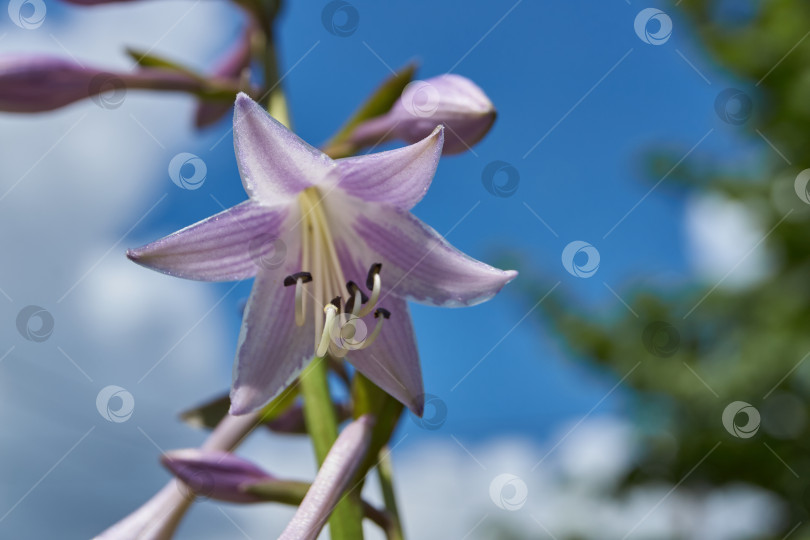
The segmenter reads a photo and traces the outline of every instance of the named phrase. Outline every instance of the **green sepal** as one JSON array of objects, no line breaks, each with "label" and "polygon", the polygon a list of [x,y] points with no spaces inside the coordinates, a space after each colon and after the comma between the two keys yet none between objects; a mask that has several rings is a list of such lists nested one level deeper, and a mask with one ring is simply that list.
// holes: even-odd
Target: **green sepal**
[{"label": "green sepal", "polygon": [[325,146],[326,152],[334,158],[343,157],[354,154],[358,149],[348,142],[355,128],[361,123],[369,119],[380,116],[388,112],[400,97],[404,89],[412,80],[416,70],[416,64],[410,64],[405,67],[384,81],[369,97],[341,128]]},{"label": "green sepal", "polygon": [[371,468],[377,465],[381,451],[388,443],[398,423],[404,408],[402,404],[363,375],[358,372],[354,375],[352,387],[352,397],[354,405],[353,417],[358,418],[365,414],[373,414],[376,418],[376,422],[372,431],[371,442],[365,458],[358,469],[356,476],[358,481],[362,480]]},{"label": "green sepal", "polygon": [[207,81],[204,76],[189,68],[181,65],[173,61],[151,53],[128,47],[126,50],[127,55],[133,59],[139,67],[148,68],[155,68],[171,70],[202,82]]},{"label": "green sepal", "polygon": [[[180,418],[189,425],[198,428],[214,429],[228,413],[230,406],[230,397],[227,393],[201,405],[180,413]],[[291,386],[266,406],[262,412],[262,421],[267,422],[275,419],[295,403],[298,393],[297,386]]]},{"label": "green sepal", "polygon": [[247,493],[255,496],[266,502],[274,502],[296,506],[300,504],[310,487],[311,483],[300,481],[279,481],[273,480],[248,485],[243,487],[242,490]]}]

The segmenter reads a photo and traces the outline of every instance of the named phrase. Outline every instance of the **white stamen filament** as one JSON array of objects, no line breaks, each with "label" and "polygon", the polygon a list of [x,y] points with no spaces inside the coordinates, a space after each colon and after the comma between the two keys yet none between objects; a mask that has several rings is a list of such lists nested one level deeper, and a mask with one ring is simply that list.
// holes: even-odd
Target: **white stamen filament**
[{"label": "white stamen filament", "polygon": [[299,277],[296,281],[295,298],[295,321],[297,326],[303,326],[305,319],[305,304],[303,296],[303,278]]},{"label": "white stamen filament", "polygon": [[[295,316],[297,326],[303,326],[306,322],[306,301],[313,301],[315,308],[314,333],[314,345],[316,356],[321,357],[329,353],[338,358],[344,356],[346,344],[336,343],[334,348],[330,345],[342,317],[363,318],[374,310],[381,296],[381,278],[377,270],[371,278],[372,284],[370,298],[363,304],[364,293],[352,284],[347,297],[352,305],[350,310],[344,311],[331,299],[343,297],[346,293],[346,281],[337,252],[325,207],[317,188],[308,188],[299,194],[299,201],[302,218],[302,250],[301,261],[303,268],[311,272],[312,280],[315,281],[313,289],[305,290],[301,279],[296,280],[295,303],[296,309]],[[379,316],[375,328],[362,343],[348,348],[354,350],[366,348],[376,340],[381,331],[383,317]],[[324,318],[318,316],[320,306],[323,306]],[[304,292],[309,296],[309,300],[304,297]]]},{"label": "white stamen filament", "polygon": [[362,295],[360,290],[356,289],[355,291],[353,304],[351,313],[353,316],[357,316],[361,309],[362,305]]},{"label": "white stamen filament", "polygon": [[363,307],[357,315],[359,317],[364,317],[370,313],[375,308],[380,296],[381,288],[381,280],[380,273],[378,272],[374,274],[373,281],[373,286],[371,296],[368,302]]},{"label": "white stamen filament", "polygon": [[359,348],[364,349],[371,345],[375,341],[379,335],[381,331],[385,317],[379,316],[376,323],[375,327],[370,335],[367,337]]},{"label": "white stamen filament", "polygon": [[325,322],[323,332],[316,353],[317,357],[323,357],[327,353],[333,325],[337,314],[337,307],[329,303],[324,309],[325,317]]}]

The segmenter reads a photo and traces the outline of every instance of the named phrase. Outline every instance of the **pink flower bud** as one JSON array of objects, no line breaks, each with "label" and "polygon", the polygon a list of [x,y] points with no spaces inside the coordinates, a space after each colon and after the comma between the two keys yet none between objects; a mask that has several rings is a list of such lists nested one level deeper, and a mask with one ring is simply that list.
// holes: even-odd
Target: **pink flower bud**
[{"label": "pink flower bud", "polygon": [[118,106],[129,89],[145,89],[170,90],[194,92],[200,89],[202,83],[188,76],[164,69],[146,69],[131,73],[113,73],[98,69],[80,66],[74,62],[52,57],[40,56],[31,57],[15,56],[0,59],[0,111],[25,113],[49,111],[89,97],[105,108],[114,108]]},{"label": "pink flower bud", "polygon": [[229,452],[221,451],[208,451],[197,449],[185,449],[167,452],[161,459],[162,463],[190,489],[193,495],[231,502],[242,503],[259,502],[261,499],[244,491],[243,487],[256,483],[272,481],[274,478],[252,463]]},{"label": "pink flower bud", "polygon": [[407,86],[398,100],[387,114],[367,121],[357,126],[351,138],[352,142],[361,146],[373,145],[396,138],[412,143],[419,141],[430,134],[437,125],[442,124],[446,127],[443,154],[454,154],[464,152],[479,142],[488,133],[497,115],[492,103],[483,91],[469,79],[455,74],[446,74],[421,81],[414,81]]}]

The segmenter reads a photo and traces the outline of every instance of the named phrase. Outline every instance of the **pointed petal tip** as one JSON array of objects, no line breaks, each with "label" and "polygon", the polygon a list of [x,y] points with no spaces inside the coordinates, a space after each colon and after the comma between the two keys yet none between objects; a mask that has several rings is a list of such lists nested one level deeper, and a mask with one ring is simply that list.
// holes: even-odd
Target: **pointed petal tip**
[{"label": "pointed petal tip", "polygon": [[255,103],[253,99],[244,92],[239,92],[236,96],[236,101],[235,99],[236,104],[242,105],[242,106],[246,104]]},{"label": "pointed petal tip", "polygon": [[424,394],[421,394],[413,400],[411,403],[407,405],[410,411],[415,415],[420,418],[422,418],[424,413],[424,405],[425,403]]}]

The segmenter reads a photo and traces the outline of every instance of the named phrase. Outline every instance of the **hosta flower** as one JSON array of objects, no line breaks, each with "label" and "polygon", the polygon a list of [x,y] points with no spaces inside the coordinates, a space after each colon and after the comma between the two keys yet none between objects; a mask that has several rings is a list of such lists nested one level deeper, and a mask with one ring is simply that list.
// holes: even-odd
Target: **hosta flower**
[{"label": "hosta flower", "polygon": [[245,94],[237,96],[234,119],[234,143],[241,177],[249,200],[144,247],[127,252],[137,263],[178,277],[208,281],[239,280],[256,276],[238,342],[231,398],[231,413],[242,414],[263,406],[296,377],[312,356],[346,356],[356,369],[420,416],[423,409],[423,388],[416,343],[405,298],[437,306],[468,306],[489,299],[517,274],[497,269],[462,254],[408,211],[426,194],[442,151],[443,129],[438,127],[424,140],[403,148],[369,155],[333,160],[279,124]]},{"label": "hosta flower", "polygon": [[388,113],[360,124],[353,132],[352,141],[360,146],[373,145],[392,139],[400,139],[410,143],[414,143],[431,133],[436,126],[441,124],[447,128],[443,153],[450,154],[464,152],[479,142],[488,132],[496,118],[495,108],[481,88],[467,78],[452,73],[410,83]]}]

